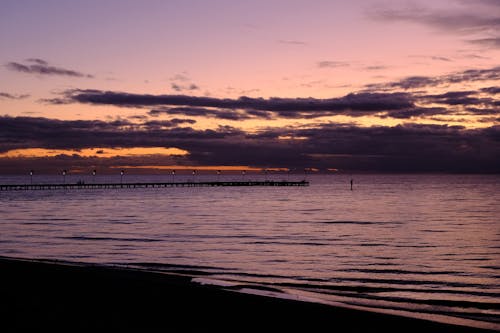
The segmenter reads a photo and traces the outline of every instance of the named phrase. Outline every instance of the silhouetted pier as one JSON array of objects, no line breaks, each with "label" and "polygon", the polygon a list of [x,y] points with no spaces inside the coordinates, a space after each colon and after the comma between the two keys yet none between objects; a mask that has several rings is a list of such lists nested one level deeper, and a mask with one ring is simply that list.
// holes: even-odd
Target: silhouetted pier
[{"label": "silhouetted pier", "polygon": [[40,184],[10,184],[0,185],[0,191],[19,190],[35,190],[86,189],[99,189],[142,188],[158,188],[181,187],[219,187],[270,186],[308,186],[309,182],[304,180],[302,181],[227,181],[195,182],[160,182],[138,183],[86,183]]}]

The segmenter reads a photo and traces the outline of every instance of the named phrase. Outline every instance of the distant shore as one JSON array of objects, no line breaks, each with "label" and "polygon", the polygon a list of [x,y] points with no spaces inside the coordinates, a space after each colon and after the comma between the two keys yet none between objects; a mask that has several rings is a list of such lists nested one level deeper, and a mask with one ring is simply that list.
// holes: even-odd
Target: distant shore
[{"label": "distant shore", "polygon": [[3,282],[0,286],[2,322],[6,332],[30,329],[64,330],[85,329],[92,330],[97,329],[136,330],[156,328],[168,329],[175,327],[177,331],[207,330],[212,331],[267,330],[271,328],[282,330],[332,331],[347,332],[401,332],[410,330],[424,332],[489,332],[484,330],[432,322],[423,320],[349,309],[314,303],[247,294],[215,286],[194,283],[191,276],[168,274],[87,264],[76,264],[16,259],[0,257],[0,270]]}]

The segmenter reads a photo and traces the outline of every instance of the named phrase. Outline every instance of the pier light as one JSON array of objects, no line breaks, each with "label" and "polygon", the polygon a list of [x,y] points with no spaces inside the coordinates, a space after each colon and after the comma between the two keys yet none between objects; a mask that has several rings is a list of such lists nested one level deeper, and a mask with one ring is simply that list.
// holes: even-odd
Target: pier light
[{"label": "pier light", "polygon": [[172,183],[174,183],[174,179],[176,171],[174,170],[171,171],[172,179]]},{"label": "pier light", "polygon": [[123,180],[123,176],[125,171],[123,170],[121,170],[120,173],[121,179],[120,177],[120,182],[121,184]]},{"label": "pier light", "polygon": [[65,179],[67,172],[68,171],[64,169],[62,172],[63,178],[63,183],[65,183]]},{"label": "pier light", "polygon": [[97,172],[95,168],[92,172],[92,182],[95,183],[95,177]]},{"label": "pier light", "polygon": [[32,185],[33,181],[33,178],[34,170],[30,170],[29,175],[30,173],[30,182]]},{"label": "pier light", "polygon": [[96,171],[95,168],[92,172],[92,175],[95,176],[96,175]]}]

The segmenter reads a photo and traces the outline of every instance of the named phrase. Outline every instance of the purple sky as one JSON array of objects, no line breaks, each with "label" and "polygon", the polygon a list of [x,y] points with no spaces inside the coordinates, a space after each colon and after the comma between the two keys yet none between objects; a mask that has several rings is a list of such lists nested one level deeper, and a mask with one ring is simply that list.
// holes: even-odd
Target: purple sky
[{"label": "purple sky", "polygon": [[[95,167],[155,165],[160,166],[195,165],[310,168],[370,171],[448,171],[499,172],[499,152],[500,0],[360,1],[34,1],[3,0],[0,4],[0,109],[0,172],[19,171],[35,163],[48,172],[59,167],[80,171]],[[183,155],[172,155],[172,151],[182,151]]]}]

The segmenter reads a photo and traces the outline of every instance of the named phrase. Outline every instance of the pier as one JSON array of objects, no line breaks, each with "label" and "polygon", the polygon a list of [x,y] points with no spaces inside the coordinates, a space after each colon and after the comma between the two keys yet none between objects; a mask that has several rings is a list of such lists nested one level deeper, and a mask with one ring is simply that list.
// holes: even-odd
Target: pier
[{"label": "pier", "polygon": [[308,186],[309,182],[304,180],[302,181],[227,181],[195,182],[160,182],[138,183],[81,183],[37,184],[8,184],[0,185],[0,191],[43,190],[50,190],[97,189],[114,189],[147,188],[159,188],[182,187],[228,187],[261,186]]}]

